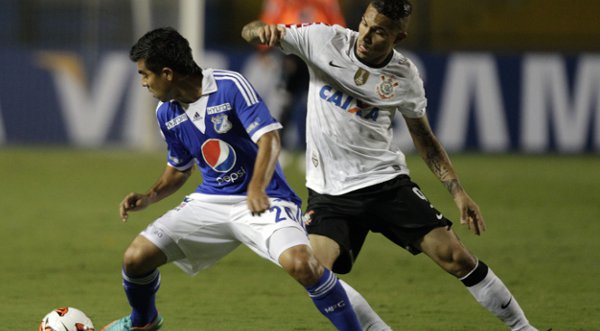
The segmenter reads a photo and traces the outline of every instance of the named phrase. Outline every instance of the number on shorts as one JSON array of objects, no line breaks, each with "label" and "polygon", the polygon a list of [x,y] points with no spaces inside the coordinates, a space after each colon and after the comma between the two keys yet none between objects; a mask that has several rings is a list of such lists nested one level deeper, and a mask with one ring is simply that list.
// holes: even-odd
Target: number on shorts
[{"label": "number on shorts", "polygon": [[269,211],[273,212],[274,210],[275,214],[275,221],[276,223],[289,219],[295,222],[302,224],[301,220],[300,209],[298,208],[296,213],[289,207],[288,207],[273,206],[269,208]]}]

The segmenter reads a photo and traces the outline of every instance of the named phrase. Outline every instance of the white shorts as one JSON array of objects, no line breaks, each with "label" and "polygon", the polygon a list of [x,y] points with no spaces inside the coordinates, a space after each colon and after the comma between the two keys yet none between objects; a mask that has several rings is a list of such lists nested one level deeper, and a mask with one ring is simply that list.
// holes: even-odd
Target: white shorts
[{"label": "white shorts", "polygon": [[243,243],[260,256],[277,264],[280,254],[289,248],[298,245],[310,245],[303,225],[300,207],[293,203],[279,199],[270,199],[271,208],[260,216],[252,216],[247,206],[245,196],[225,196],[194,193],[186,197],[179,206],[169,211],[148,226],[141,234],[152,242],[166,254],[169,262],[173,262],[187,273],[194,274],[211,266]]}]

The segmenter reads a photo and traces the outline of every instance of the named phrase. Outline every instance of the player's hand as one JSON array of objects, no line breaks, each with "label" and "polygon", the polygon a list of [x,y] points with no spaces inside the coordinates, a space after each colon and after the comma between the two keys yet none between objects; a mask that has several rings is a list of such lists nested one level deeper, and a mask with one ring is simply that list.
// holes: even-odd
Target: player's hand
[{"label": "player's hand", "polygon": [[262,190],[254,190],[249,188],[247,194],[247,204],[250,211],[253,216],[257,216],[260,215],[267,210],[270,206],[270,202],[266,193]]},{"label": "player's hand", "polygon": [[467,228],[471,231],[476,235],[480,235],[486,228],[484,220],[479,208],[479,206],[464,192],[462,192],[457,194],[454,198],[456,204],[460,211],[460,223],[467,226]]},{"label": "player's hand", "polygon": [[128,218],[128,211],[135,211],[142,210],[150,204],[150,199],[148,195],[131,192],[122,201],[119,206],[119,213],[122,221],[126,222]]},{"label": "player's hand", "polygon": [[269,24],[257,28],[255,31],[255,34],[261,44],[268,45],[266,46],[272,47],[278,44],[285,34],[285,27],[275,24]]}]

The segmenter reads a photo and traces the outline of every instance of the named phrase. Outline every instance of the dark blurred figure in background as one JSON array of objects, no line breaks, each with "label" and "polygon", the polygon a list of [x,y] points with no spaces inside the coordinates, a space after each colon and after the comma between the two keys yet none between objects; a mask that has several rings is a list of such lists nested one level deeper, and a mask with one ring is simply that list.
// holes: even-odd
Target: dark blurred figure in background
[{"label": "dark blurred figure in background", "polygon": [[[262,66],[255,66],[256,74],[264,80],[265,70],[264,65],[270,64],[279,66],[270,70],[276,70],[280,80],[275,84],[269,82],[270,91],[261,91],[267,102],[284,127],[283,135],[283,148],[289,151],[305,149],[305,132],[306,102],[309,78],[308,70],[304,62],[295,55],[285,55],[280,58],[273,59],[274,54],[261,45],[258,56],[263,65],[263,70],[257,69]],[[319,22],[331,25],[337,24],[346,27],[346,22],[337,0],[264,0],[263,7],[260,20],[269,24],[295,24]],[[286,163],[286,156],[283,155],[282,163]],[[270,97],[273,92],[276,97]]]}]

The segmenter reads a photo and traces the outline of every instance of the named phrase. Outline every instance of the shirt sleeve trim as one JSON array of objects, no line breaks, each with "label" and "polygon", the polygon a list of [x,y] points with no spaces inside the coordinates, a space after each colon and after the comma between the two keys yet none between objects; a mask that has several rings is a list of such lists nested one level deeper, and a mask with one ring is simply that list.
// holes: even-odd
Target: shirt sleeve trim
[{"label": "shirt sleeve trim", "polygon": [[256,143],[257,143],[261,136],[268,132],[276,130],[283,128],[283,126],[278,122],[276,122],[261,128],[254,133],[251,137],[252,140]]}]

